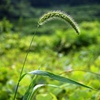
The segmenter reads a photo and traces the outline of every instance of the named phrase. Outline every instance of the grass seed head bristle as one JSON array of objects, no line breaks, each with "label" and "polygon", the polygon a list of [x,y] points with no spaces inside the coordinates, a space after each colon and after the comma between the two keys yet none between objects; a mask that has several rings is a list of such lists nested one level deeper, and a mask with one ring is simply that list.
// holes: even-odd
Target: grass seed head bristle
[{"label": "grass seed head bristle", "polygon": [[79,35],[80,31],[78,26],[74,20],[67,14],[64,13],[60,11],[51,11],[47,13],[42,16],[39,20],[38,24],[41,25],[42,25],[48,21],[53,19],[56,18],[60,19],[66,22],[70,23],[70,24],[75,30]]}]

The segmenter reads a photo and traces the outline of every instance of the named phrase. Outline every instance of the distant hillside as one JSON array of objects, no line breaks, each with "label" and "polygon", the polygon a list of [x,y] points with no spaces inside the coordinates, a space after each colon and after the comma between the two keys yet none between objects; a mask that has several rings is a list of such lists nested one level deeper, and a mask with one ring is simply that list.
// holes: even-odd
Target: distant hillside
[{"label": "distant hillside", "polygon": [[[27,18],[33,16],[38,15],[41,13],[39,12],[35,12],[38,11],[34,8],[45,8],[49,9],[49,8],[53,7],[57,6],[55,7],[60,7],[60,5],[63,5],[68,6],[66,5],[73,7],[73,6],[77,6],[82,5],[80,6],[87,5],[91,5],[98,4],[98,5],[100,4],[100,0],[80,0],[82,1],[78,0],[0,0],[0,19],[4,19],[2,18],[7,17],[9,19],[18,19],[20,17]],[[98,15],[100,15],[99,13],[95,13]],[[99,8],[95,9],[94,10],[98,10]],[[97,12],[99,11],[95,11]]]}]

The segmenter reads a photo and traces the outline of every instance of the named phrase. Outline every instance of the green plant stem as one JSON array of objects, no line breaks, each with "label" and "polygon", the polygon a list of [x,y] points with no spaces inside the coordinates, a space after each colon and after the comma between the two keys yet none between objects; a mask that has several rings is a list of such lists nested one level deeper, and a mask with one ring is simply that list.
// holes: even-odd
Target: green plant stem
[{"label": "green plant stem", "polygon": [[36,85],[34,84],[37,78],[37,75],[36,75],[32,77],[34,78],[33,79],[28,88],[25,94],[24,95],[23,99],[21,100],[32,100],[30,98],[32,94],[31,95],[32,91],[32,87],[34,87]]},{"label": "green plant stem", "polygon": [[16,98],[17,93],[20,81],[21,81],[22,75],[25,65],[29,52],[33,41],[36,33],[38,29],[39,25],[37,25],[36,30],[33,35],[31,41],[29,45],[29,47],[24,60],[21,70],[18,82],[16,88],[13,100],[17,99]]}]

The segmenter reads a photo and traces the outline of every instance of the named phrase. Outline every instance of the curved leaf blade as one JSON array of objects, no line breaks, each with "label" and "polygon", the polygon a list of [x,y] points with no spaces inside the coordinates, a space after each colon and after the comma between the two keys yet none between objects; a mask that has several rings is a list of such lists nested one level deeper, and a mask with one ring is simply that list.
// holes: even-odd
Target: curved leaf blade
[{"label": "curved leaf blade", "polygon": [[93,89],[93,88],[78,82],[68,78],[66,78],[62,76],[56,75],[52,73],[45,71],[40,70],[37,70],[29,72],[29,74],[37,75],[46,76],[50,78],[61,82],[68,83],[80,86],[91,89]]}]

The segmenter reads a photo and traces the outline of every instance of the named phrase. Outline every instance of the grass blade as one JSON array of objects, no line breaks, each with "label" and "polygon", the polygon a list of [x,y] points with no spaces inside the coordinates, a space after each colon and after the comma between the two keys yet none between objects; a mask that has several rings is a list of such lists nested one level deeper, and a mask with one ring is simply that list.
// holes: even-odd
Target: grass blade
[{"label": "grass blade", "polygon": [[68,83],[80,86],[91,89],[93,89],[93,88],[86,85],[80,83],[71,79],[63,77],[63,76],[56,75],[52,73],[45,71],[40,70],[37,70],[29,72],[29,74],[37,75],[46,76],[50,78],[61,82]]},{"label": "grass blade", "polygon": [[34,96],[37,90],[42,87],[47,86],[57,88],[61,88],[59,86],[50,84],[39,84],[35,86],[34,86],[31,93],[30,100],[33,100],[31,99],[35,97]]}]

